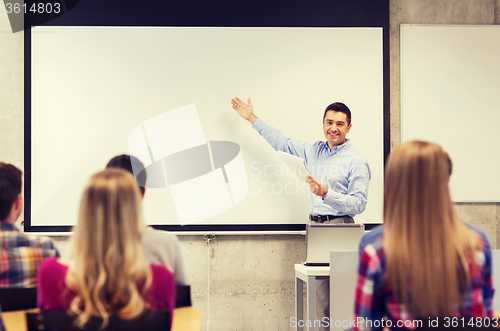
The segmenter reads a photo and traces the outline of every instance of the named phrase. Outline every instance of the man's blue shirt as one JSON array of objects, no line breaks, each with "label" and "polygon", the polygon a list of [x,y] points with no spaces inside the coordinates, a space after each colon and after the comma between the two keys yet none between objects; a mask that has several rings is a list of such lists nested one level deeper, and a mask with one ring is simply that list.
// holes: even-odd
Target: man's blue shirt
[{"label": "man's blue shirt", "polygon": [[289,138],[275,128],[267,124],[259,118],[253,123],[253,128],[258,131],[275,150],[285,152],[305,159],[315,179],[321,182],[328,188],[328,192],[324,199],[309,191],[309,199],[310,213],[314,215],[333,215],[337,216],[344,215],[354,216],[364,211],[367,203],[368,186],[371,175],[369,166],[365,158],[352,147],[350,140],[346,139],[345,143],[330,150],[326,142],[320,141],[313,143],[296,141]]}]

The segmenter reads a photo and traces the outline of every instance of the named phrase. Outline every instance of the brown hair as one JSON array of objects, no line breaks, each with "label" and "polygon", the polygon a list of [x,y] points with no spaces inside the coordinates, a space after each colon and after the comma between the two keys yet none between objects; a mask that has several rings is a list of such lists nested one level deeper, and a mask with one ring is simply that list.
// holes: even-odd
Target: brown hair
[{"label": "brown hair", "polygon": [[70,264],[66,278],[66,284],[76,295],[70,306],[70,311],[78,314],[77,325],[82,326],[94,315],[104,319],[103,327],[107,324],[110,315],[114,314],[124,319],[130,319],[138,316],[147,306],[144,298],[152,280],[149,264],[145,260],[142,243],[142,236],[145,226],[140,215],[141,194],[133,176],[124,170],[112,168],[98,173],[91,177],[84,191],[81,202],[78,223],[75,228],[75,232],[72,243],[73,258]]},{"label": "brown hair", "polygon": [[12,208],[12,206],[17,197],[21,193],[22,187],[22,171],[13,165],[2,162],[0,162],[0,221],[6,220],[10,213]]},{"label": "brown hair", "polygon": [[137,158],[131,155],[126,154],[122,154],[114,157],[110,160],[106,166],[106,168],[119,168],[127,171],[133,174],[139,187],[141,192],[143,196],[145,192],[145,187],[147,179],[147,173],[144,164]]},{"label": "brown hair", "polygon": [[346,116],[347,121],[347,125],[351,125],[351,112],[349,108],[344,104],[340,102],[336,102],[327,106],[324,112],[323,121],[324,121],[326,116],[329,111],[340,112],[345,114]]},{"label": "brown hair", "polygon": [[421,141],[411,141],[400,146],[390,156],[386,168],[384,202],[384,231],[383,244],[387,266],[387,277],[396,299],[404,303],[409,313],[416,317],[439,316],[452,316],[454,312],[461,304],[460,289],[470,288],[470,278],[467,257],[474,259],[473,251],[479,248],[479,240],[476,234],[470,230],[458,219],[450,196],[448,183],[452,168],[451,160],[448,155],[439,145]]}]

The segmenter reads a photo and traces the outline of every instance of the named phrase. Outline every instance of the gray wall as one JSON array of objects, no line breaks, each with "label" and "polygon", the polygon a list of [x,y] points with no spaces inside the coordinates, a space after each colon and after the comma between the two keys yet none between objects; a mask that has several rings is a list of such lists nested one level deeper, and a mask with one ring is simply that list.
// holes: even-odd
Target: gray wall
[{"label": "gray wall", "polygon": [[[294,278],[293,265],[304,260],[305,256],[304,236],[297,235],[229,236],[223,235],[208,243],[200,236],[181,236],[180,240],[193,291],[193,303],[202,309],[204,330],[289,330],[289,318],[294,316]],[[391,86],[390,97],[391,119],[391,148],[400,144],[399,45],[399,24],[500,24],[500,2],[496,0],[392,0],[390,4],[390,42]],[[0,9],[0,160],[14,164],[22,169],[24,160],[23,151],[23,32],[12,34],[6,12]],[[498,248],[499,235],[500,203],[461,203],[456,206],[460,217],[484,230],[489,237],[493,248]],[[53,237],[63,254],[67,254],[67,237]]]}]

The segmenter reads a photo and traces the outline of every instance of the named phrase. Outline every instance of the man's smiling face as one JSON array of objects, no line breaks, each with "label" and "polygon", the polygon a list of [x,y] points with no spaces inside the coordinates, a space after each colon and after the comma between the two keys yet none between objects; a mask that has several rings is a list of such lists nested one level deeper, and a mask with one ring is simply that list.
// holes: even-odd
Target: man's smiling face
[{"label": "man's smiling face", "polygon": [[345,141],[346,134],[350,131],[351,125],[347,123],[347,117],[345,113],[334,111],[328,111],[324,119],[323,124],[323,128],[324,134],[327,140],[330,150],[337,146],[342,145]]}]

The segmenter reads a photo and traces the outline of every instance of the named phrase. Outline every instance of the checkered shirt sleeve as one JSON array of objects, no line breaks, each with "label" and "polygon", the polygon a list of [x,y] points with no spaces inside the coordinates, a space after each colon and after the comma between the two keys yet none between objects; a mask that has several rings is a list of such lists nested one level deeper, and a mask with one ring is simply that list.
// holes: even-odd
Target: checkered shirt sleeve
[{"label": "checkered shirt sleeve", "polygon": [[0,231],[0,288],[13,287],[32,287],[36,286],[36,276],[37,268],[45,258],[53,256],[57,257],[61,256],[50,239],[41,237],[31,237],[17,231]]},{"label": "checkered shirt sleeve", "polygon": [[[360,246],[360,258],[355,296],[355,306],[354,317],[357,322],[354,331],[375,330],[382,330],[384,326],[388,326],[390,330],[413,330],[417,324],[414,319],[406,310],[403,304],[395,300],[390,287],[384,277],[385,269],[385,258],[382,241],[382,231],[379,235]],[[462,307],[456,310],[453,317],[492,317],[492,300],[493,294],[491,269],[491,249],[487,238],[482,231],[471,227],[477,233],[480,240],[481,249],[476,252],[475,266],[469,258],[469,267],[471,279],[471,286],[462,293]]]}]

